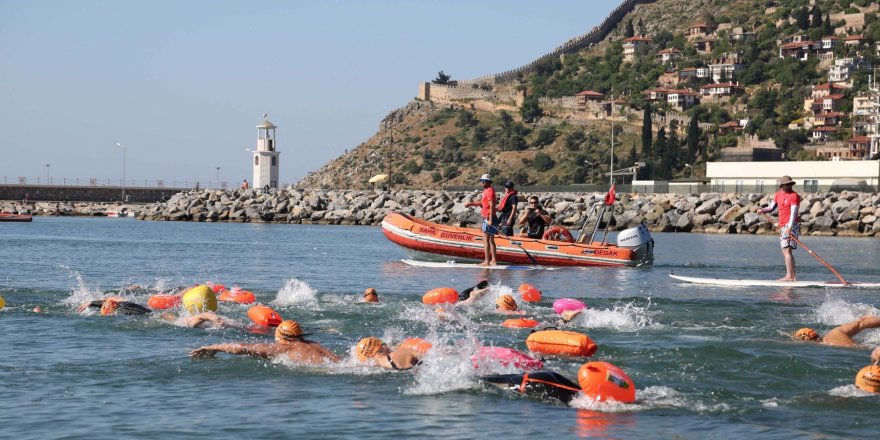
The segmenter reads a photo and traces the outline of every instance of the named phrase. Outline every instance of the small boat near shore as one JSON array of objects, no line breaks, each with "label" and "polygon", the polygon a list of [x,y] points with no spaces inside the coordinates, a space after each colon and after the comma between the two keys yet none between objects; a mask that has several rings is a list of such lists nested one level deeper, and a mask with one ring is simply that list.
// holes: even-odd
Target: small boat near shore
[{"label": "small boat near shore", "polygon": [[33,216],[29,214],[20,214],[4,213],[0,213],[0,222],[33,222]]},{"label": "small boat near shore", "polygon": [[123,210],[121,211],[108,210],[104,213],[106,217],[115,218],[135,217],[134,216],[134,212],[128,212]]},{"label": "small boat near shore", "polygon": [[[523,265],[568,266],[649,266],[653,264],[653,254],[654,242],[648,230],[643,225],[621,231],[618,235],[617,244],[594,240],[603,232],[597,221],[586,243],[496,235],[497,257],[499,263]],[[383,219],[382,226],[386,238],[408,250],[414,258],[447,261],[451,257],[460,261],[481,261],[484,257],[483,235],[480,229],[449,226],[434,223],[405,214],[392,212]]]}]

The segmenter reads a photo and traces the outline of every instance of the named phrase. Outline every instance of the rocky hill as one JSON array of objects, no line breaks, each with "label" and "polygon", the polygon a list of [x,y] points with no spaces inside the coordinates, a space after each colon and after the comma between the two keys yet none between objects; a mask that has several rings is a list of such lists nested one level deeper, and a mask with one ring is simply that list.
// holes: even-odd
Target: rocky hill
[{"label": "rocky hill", "polygon": [[[613,126],[615,164],[624,167],[643,161],[640,178],[671,179],[682,177],[687,171],[699,176],[708,160],[719,160],[729,148],[771,144],[789,159],[815,159],[816,113],[827,126],[819,142],[843,143],[859,134],[850,116],[853,98],[866,91],[869,69],[854,69],[850,78],[841,83],[840,101],[830,113],[826,110],[810,111],[810,97],[817,85],[828,82],[830,67],[836,59],[856,59],[861,66],[879,64],[880,21],[876,2],[862,0],[756,0],[626,0],[599,26],[518,69],[474,79],[455,81],[441,72],[433,82],[420,85],[418,98],[384,117],[375,136],[302,179],[297,188],[368,188],[371,175],[387,174],[391,177],[380,185],[425,189],[471,184],[484,172],[521,184],[570,184],[604,180],[603,173],[608,171]],[[806,40],[815,45],[783,53],[785,47],[802,46]]]}]

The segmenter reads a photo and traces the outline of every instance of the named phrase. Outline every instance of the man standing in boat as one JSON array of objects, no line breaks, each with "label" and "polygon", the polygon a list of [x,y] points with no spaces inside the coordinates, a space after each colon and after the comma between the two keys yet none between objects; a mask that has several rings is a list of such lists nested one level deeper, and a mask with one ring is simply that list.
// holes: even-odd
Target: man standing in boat
[{"label": "man standing in boat", "polygon": [[778,208],[778,224],[780,231],[780,243],[786,267],[786,276],[778,281],[796,281],[796,270],[793,250],[797,248],[797,240],[800,225],[798,212],[801,198],[793,189],[795,183],[790,176],[786,175],[779,180],[779,189],[776,193],[773,200],[769,206],[758,210],[759,213],[771,213]]},{"label": "man standing in boat", "polygon": [[504,185],[506,189],[504,194],[497,208],[498,212],[500,213],[501,233],[509,237],[514,235],[513,228],[517,218],[517,206],[519,201],[518,198],[514,183],[511,181],[507,181]]},{"label": "man standing in boat", "polygon": [[481,216],[482,220],[481,227],[484,237],[484,251],[485,253],[484,262],[479,265],[489,266],[496,265],[496,246],[494,240],[494,236],[498,231],[498,222],[496,216],[496,197],[491,177],[487,174],[483,174],[479,180],[484,189],[482,195],[481,201],[477,202],[470,202],[465,205],[466,207],[481,206]]}]

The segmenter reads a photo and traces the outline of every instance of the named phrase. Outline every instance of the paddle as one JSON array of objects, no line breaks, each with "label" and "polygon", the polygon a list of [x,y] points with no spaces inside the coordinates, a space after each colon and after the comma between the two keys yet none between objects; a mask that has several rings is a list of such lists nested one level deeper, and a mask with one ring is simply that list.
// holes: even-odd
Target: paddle
[{"label": "paddle", "polygon": [[[851,283],[847,281],[829,264],[817,254],[802,242],[792,235],[788,237],[792,239],[805,250],[812,255],[834,273],[844,285],[850,285]],[[768,216],[766,213],[762,213],[763,216],[774,225],[776,224],[772,217]]]},{"label": "paddle", "polygon": [[492,228],[494,228],[497,234],[508,240],[510,243],[520,247],[529,259],[533,265],[537,266],[541,266],[529,252],[517,241],[515,241],[513,237],[503,234],[499,228],[493,225],[492,224]]}]

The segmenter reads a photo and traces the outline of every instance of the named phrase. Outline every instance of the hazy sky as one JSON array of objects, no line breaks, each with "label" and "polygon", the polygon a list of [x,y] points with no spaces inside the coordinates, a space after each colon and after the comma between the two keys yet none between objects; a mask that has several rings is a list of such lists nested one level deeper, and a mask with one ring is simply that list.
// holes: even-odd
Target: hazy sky
[{"label": "hazy sky", "polygon": [[375,134],[380,121],[390,110],[403,106],[417,94],[419,82],[432,80],[441,69],[457,80],[517,68],[598,24],[620,2],[587,0],[389,1],[95,1],[0,0],[0,178],[16,182],[19,176],[45,181],[48,162],[52,179],[121,179],[124,153],[115,143],[125,144],[127,180],[196,180],[213,186],[220,168],[220,180],[235,184],[251,177],[250,154],[243,149],[254,146],[257,126],[265,112],[277,127],[281,183],[292,183]]}]

